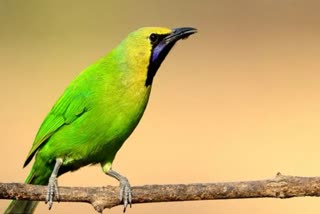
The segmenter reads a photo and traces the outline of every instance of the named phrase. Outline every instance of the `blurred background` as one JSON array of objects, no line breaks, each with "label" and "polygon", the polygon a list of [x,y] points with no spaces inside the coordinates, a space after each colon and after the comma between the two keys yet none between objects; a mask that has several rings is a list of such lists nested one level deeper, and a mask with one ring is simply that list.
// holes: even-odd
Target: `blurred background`
[{"label": "blurred background", "polygon": [[[143,118],[136,130],[124,145],[116,157],[113,168],[127,176],[132,185],[180,183],[237,181],[272,178],[279,172],[289,175],[310,176],[320,176],[320,100],[320,61],[320,27],[319,1],[285,0],[245,0],[149,1],[144,0],[132,1],[82,1],[0,0],[0,113],[1,147],[0,156],[1,182],[23,182],[31,167],[21,168],[40,124],[66,86],[80,71],[116,46],[130,32],[142,26],[163,26],[172,27],[191,26],[199,29],[199,33],[177,44],[162,65],[155,79],[150,102]],[[293,198],[284,200],[274,199],[254,199],[138,204],[127,210],[128,214],[143,213],[216,213],[263,213],[320,213],[320,198]],[[90,186],[119,185],[115,180],[105,175],[98,166],[91,166],[72,173],[68,173],[59,178],[59,186]],[[55,203],[51,212],[42,201],[35,213],[96,213],[90,204],[79,203]],[[122,213],[122,207],[116,207],[104,213]],[[0,211],[6,207],[9,201],[0,200]]]}]

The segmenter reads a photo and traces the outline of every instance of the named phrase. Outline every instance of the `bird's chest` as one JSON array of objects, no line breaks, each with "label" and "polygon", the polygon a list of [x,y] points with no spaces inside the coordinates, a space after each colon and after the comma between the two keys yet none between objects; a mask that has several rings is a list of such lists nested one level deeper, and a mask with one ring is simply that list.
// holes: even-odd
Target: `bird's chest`
[{"label": "bird's chest", "polygon": [[107,131],[109,136],[119,136],[122,138],[127,138],[128,136],[138,124],[142,116],[147,105],[150,93],[150,89],[143,86],[132,84],[134,85],[125,85],[112,91],[109,91],[107,95],[107,99],[105,103],[100,106],[104,109],[100,111],[103,112],[100,116],[104,118],[106,131]]},{"label": "bird's chest", "polygon": [[[82,161],[84,156],[89,157],[88,161],[97,163],[109,158],[112,159],[116,153],[138,124],[143,114],[147,104],[150,92],[151,91],[145,90],[146,91],[136,89],[135,91],[114,91],[113,98],[106,100],[102,100],[96,104],[94,108],[85,115],[83,115],[84,120],[91,120],[88,122],[79,124],[81,129],[77,129],[78,148],[72,150],[71,155],[67,156],[68,162],[66,159],[66,165],[74,164],[75,162],[80,163],[77,165],[83,165]],[[110,97],[112,94],[106,94]]]}]

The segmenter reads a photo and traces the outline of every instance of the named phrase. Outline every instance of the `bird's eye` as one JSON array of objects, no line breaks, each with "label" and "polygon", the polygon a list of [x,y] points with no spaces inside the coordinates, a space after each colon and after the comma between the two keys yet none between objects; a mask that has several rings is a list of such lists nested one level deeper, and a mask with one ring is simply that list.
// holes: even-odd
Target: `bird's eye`
[{"label": "bird's eye", "polygon": [[153,43],[157,42],[158,38],[158,35],[156,34],[152,34],[149,36],[149,41],[150,39],[151,43]]}]

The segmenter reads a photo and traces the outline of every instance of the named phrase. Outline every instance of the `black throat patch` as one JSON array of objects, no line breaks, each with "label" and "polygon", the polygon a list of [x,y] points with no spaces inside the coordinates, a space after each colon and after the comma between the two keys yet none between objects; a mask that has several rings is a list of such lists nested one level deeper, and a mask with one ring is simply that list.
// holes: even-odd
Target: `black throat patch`
[{"label": "black throat patch", "polygon": [[152,46],[149,62],[146,81],[145,84],[146,88],[147,87],[151,85],[153,81],[153,79],[157,72],[161,64],[173,46],[174,46],[175,42],[169,42],[169,43],[165,41],[165,38],[171,34],[164,34],[160,35],[158,34],[154,34],[152,35],[157,37],[154,41],[150,41]]}]

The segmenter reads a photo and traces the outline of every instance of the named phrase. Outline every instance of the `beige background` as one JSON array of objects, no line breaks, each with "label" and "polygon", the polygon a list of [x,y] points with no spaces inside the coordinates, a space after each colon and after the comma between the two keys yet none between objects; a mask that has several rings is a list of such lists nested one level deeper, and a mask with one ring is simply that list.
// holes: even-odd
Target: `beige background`
[{"label": "beige background", "polygon": [[[253,0],[239,1],[223,0],[171,1],[167,0],[159,1],[142,0],[138,1],[12,1],[0,0],[0,89],[1,147],[0,156],[1,182],[23,182],[31,167],[21,168],[39,126],[48,111],[67,85],[80,71],[110,50],[130,32],[142,26],[191,26],[199,28],[199,33],[184,41],[179,42],[169,55],[156,76],[150,102],[143,119],[134,133],[119,152],[114,163],[114,168],[128,177],[132,185],[179,183],[235,181],[271,178],[279,171],[291,175],[320,176],[320,170],[320,100],[320,61],[320,25],[319,4],[314,1],[277,0],[261,1]],[[143,213],[219,213],[320,213],[320,198],[294,198],[289,200],[267,199],[254,199],[146,204],[134,205],[128,214]],[[58,180],[61,186],[88,186],[117,185],[116,181],[103,174],[99,166],[92,166],[63,176]],[[36,213],[96,213],[90,205],[79,203],[55,203],[51,212],[42,202]],[[122,207],[117,207],[105,213],[122,213]],[[1,200],[0,210],[7,206],[8,201]]]}]

